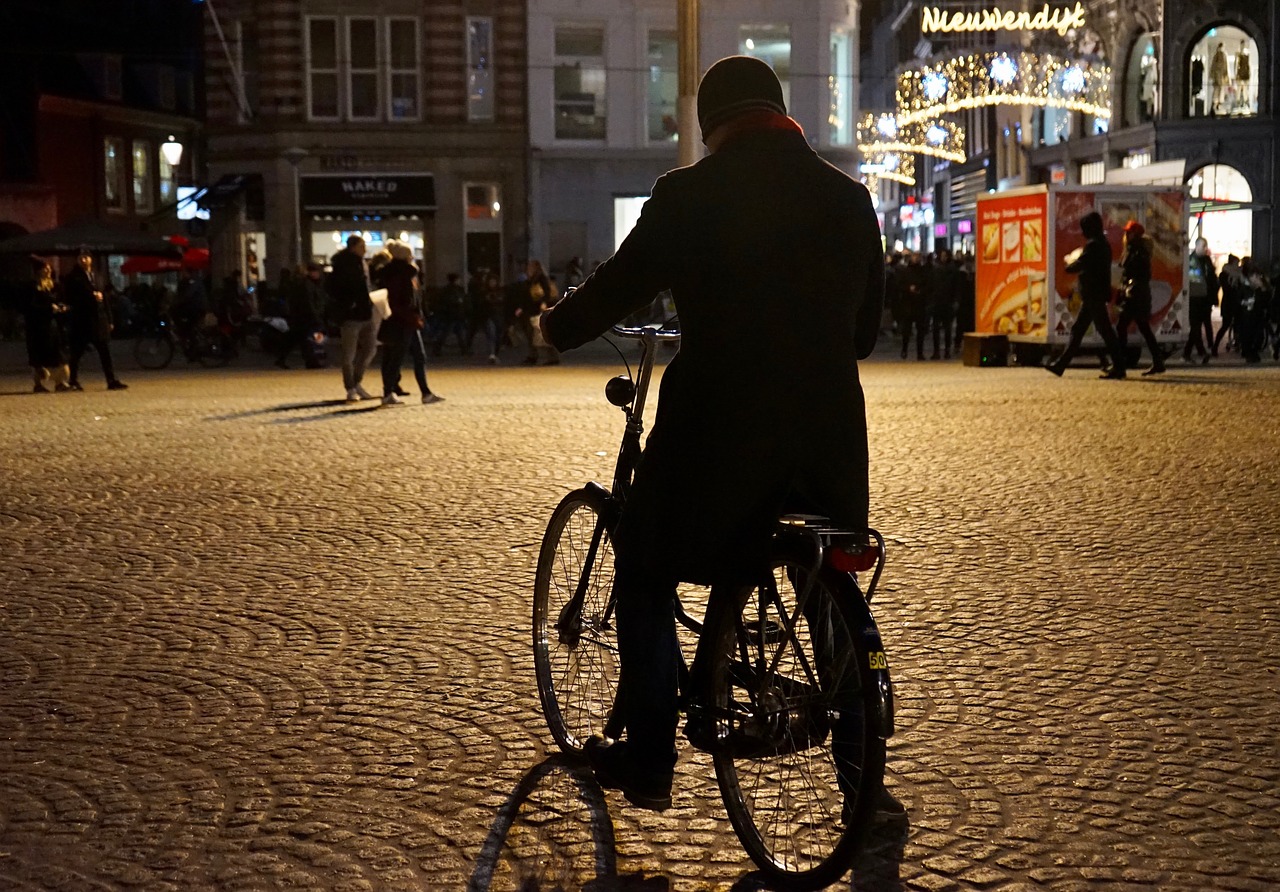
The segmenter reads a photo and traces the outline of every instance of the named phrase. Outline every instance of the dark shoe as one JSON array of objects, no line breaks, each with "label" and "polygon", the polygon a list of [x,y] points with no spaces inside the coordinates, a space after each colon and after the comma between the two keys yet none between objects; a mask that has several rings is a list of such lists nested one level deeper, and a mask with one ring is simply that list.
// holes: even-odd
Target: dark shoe
[{"label": "dark shoe", "polygon": [[129,389],[127,385],[121,381],[117,380],[114,380],[107,383],[107,390],[122,390]]},{"label": "dark shoe", "polygon": [[1201,365],[1205,365],[1209,364],[1211,358],[1211,354],[1206,354],[1201,360]]},{"label": "dark shoe", "polygon": [[1126,374],[1124,370],[1112,369],[1098,376],[1101,379],[1121,380],[1126,378]]},{"label": "dark shoe", "polygon": [[940,355],[938,352],[934,352],[930,357],[931,360],[938,360],[940,359]]},{"label": "dark shoe", "polygon": [[1059,377],[1062,377],[1064,373],[1064,368],[1052,363],[1044,366],[1045,370]]},{"label": "dark shoe", "polygon": [[398,396],[407,396],[411,394],[398,385],[391,391]]},{"label": "dark shoe", "polygon": [[33,393],[50,393],[49,389],[45,387],[42,383],[35,383],[33,387]]},{"label": "dark shoe", "polygon": [[549,359],[542,364],[547,366],[560,364],[561,360],[558,358]]},{"label": "dark shoe", "polygon": [[901,352],[901,359],[906,360],[908,356],[908,352],[906,348],[904,348]]},{"label": "dark shoe", "polygon": [[641,765],[630,750],[626,740],[606,745],[601,738],[593,736],[586,742],[585,751],[589,762],[601,787],[620,790],[629,802],[639,807],[656,811],[664,811],[672,806],[671,792],[673,779],[675,757],[673,753],[670,767],[664,768]]},{"label": "dark shoe", "polygon": [[286,362],[282,359],[277,359],[274,364],[277,367],[281,369],[290,369]]},{"label": "dark shoe", "polygon": [[1140,374],[1144,377],[1146,377],[1164,373],[1166,369],[1162,363],[1161,365],[1154,365]]},{"label": "dark shoe", "polygon": [[537,361],[535,357],[527,357],[522,360],[522,364],[527,365],[535,365]]},{"label": "dark shoe", "polygon": [[55,392],[61,393],[62,392],[67,392],[72,390],[72,388],[69,384],[63,383],[57,383],[55,386]]},{"label": "dark shoe", "polygon": [[83,391],[83,386],[79,382],[73,381],[67,385],[67,389],[71,391]]}]

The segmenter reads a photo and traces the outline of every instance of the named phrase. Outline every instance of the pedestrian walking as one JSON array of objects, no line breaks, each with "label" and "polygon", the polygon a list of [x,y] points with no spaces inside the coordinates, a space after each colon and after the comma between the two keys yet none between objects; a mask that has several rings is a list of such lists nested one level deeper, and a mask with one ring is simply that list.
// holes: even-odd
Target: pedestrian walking
[{"label": "pedestrian walking", "polygon": [[106,381],[108,390],[122,390],[128,387],[116,377],[109,344],[111,323],[103,292],[97,288],[93,270],[93,259],[89,253],[80,253],[75,268],[61,280],[63,300],[68,309],[67,320],[70,358],[69,371],[69,389],[83,390],[79,377],[80,362],[90,346],[97,352]]},{"label": "pedestrian walking", "polygon": [[[951,359],[952,337],[960,288],[960,273],[949,250],[943,249],[938,252],[932,268],[929,293],[930,303],[929,310],[933,349],[931,359]],[[940,354],[940,341],[942,349]]]},{"label": "pedestrian walking", "polygon": [[1065,267],[1065,272],[1078,274],[1078,287],[1081,303],[1079,313],[1072,327],[1068,345],[1057,360],[1044,367],[1057,376],[1062,375],[1079,348],[1091,323],[1102,338],[1111,357],[1111,367],[1100,377],[1112,379],[1123,379],[1125,375],[1125,364],[1119,341],[1110,320],[1108,307],[1111,295],[1111,268],[1114,252],[1105,235],[1102,216],[1095,211],[1088,214],[1080,220],[1080,227],[1086,241],[1079,255]]},{"label": "pedestrian walking", "polygon": [[295,348],[299,351],[307,368],[318,368],[323,366],[320,351],[316,349],[317,337],[323,339],[323,323],[325,312],[325,295],[321,283],[323,268],[319,263],[309,262],[287,283],[285,296],[288,330],[282,337],[275,364],[281,368],[288,368],[286,359]]},{"label": "pedestrian walking", "polygon": [[57,391],[69,390],[69,370],[63,357],[58,318],[66,313],[67,307],[59,301],[51,265],[44,261],[35,261],[35,279],[26,290],[21,307],[24,323],[28,362],[33,372],[33,393],[49,393],[48,383]]},{"label": "pedestrian walking", "polygon": [[1122,277],[1121,308],[1117,324],[1117,334],[1122,356],[1128,357],[1127,335],[1130,324],[1134,325],[1144,340],[1152,358],[1152,366],[1141,374],[1147,376],[1160,374],[1166,371],[1162,354],[1150,325],[1150,316],[1152,311],[1151,272],[1152,240],[1146,236],[1144,226],[1131,218],[1123,228],[1123,250],[1121,259]]},{"label": "pedestrian walking", "polygon": [[1266,323],[1270,293],[1269,284],[1250,256],[1240,260],[1241,282],[1238,290],[1239,302],[1235,317],[1236,343],[1242,357],[1246,363],[1254,364],[1261,361],[1261,353],[1266,339]]},{"label": "pedestrian walking", "polygon": [[486,278],[481,300],[481,305],[484,313],[483,330],[490,347],[488,362],[497,365],[502,345],[510,322],[507,310],[508,303],[505,291],[497,275],[491,272]]},{"label": "pedestrian walking", "polygon": [[460,275],[450,272],[446,277],[446,283],[438,292],[432,306],[434,327],[433,356],[441,356],[448,338],[452,335],[457,343],[460,355],[467,355],[470,351],[467,324],[469,312],[467,291],[460,282]]},{"label": "pedestrian walking", "polygon": [[1220,306],[1221,324],[1212,342],[1211,356],[1217,357],[1224,337],[1231,331],[1231,337],[1227,343],[1226,350],[1231,351],[1235,337],[1234,327],[1244,288],[1244,278],[1238,257],[1232,253],[1228,258],[1219,275],[1221,286],[1221,301]]},{"label": "pedestrian walking", "polygon": [[530,365],[537,364],[540,354],[547,357],[543,364],[550,365],[559,363],[558,351],[544,340],[540,331],[539,323],[541,314],[558,297],[551,280],[539,260],[528,260],[525,278],[520,284],[516,306],[514,312],[515,326],[526,342],[529,350],[522,363]]},{"label": "pedestrian walking", "polygon": [[[411,355],[415,377],[424,406],[444,400],[429,388],[427,376],[427,349],[424,338],[425,316],[420,305],[420,293],[411,245],[394,240],[387,244],[388,262],[380,266],[375,279],[376,285],[387,289],[391,314],[381,325],[378,338],[383,344],[384,405],[398,405],[399,398],[410,395],[399,385],[405,348]],[[391,356],[391,350],[396,350],[399,356]],[[395,396],[395,400],[388,401],[388,395]]]},{"label": "pedestrian walking", "polygon": [[929,327],[929,303],[927,275],[919,254],[908,254],[897,274],[897,285],[900,314],[901,358],[907,359],[913,328],[915,334],[916,360],[925,360],[924,347],[926,334]]},{"label": "pedestrian walking", "polygon": [[346,247],[332,256],[328,284],[328,291],[340,326],[343,384],[348,402],[377,398],[362,387],[363,377],[377,350],[377,324],[374,319],[373,305],[369,295],[370,283],[364,258],[367,250],[365,240],[360,235],[350,235],[347,240]]},{"label": "pedestrian walking", "polygon": [[1191,354],[1195,350],[1202,365],[1208,363],[1214,341],[1212,323],[1212,308],[1217,302],[1219,280],[1209,253],[1207,240],[1201,236],[1196,241],[1188,262],[1189,278],[1189,318],[1190,332],[1183,351],[1183,360],[1189,363],[1193,361]]}]

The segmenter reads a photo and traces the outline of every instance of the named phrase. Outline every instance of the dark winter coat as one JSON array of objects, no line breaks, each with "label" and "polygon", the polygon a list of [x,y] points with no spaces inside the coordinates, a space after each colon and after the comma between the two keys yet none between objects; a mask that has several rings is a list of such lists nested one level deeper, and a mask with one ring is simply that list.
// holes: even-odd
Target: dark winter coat
[{"label": "dark winter coat", "polygon": [[356,321],[367,321],[372,318],[373,308],[363,258],[354,253],[350,248],[343,248],[331,258],[331,270],[327,282],[336,317],[339,322]]},{"label": "dark winter coat", "polygon": [[390,313],[389,321],[410,330],[420,327],[421,317],[415,299],[414,279],[418,271],[416,266],[408,261],[394,258],[381,269],[379,279],[381,286],[387,288]]},{"label": "dark winter coat", "polygon": [[615,254],[544,317],[550,342],[560,350],[580,346],[669,288],[681,317],[682,345],[663,375],[656,419],[614,542],[620,559],[664,569],[690,581],[706,582],[743,570],[744,560],[758,558],[779,512],[791,497],[851,528],[866,528],[868,517],[868,449],[864,401],[856,362],[874,348],[882,307],[884,274],[880,232],[867,189],[818,157],[798,132],[748,132],[690,168],[675,169],[658,180],[635,227]]},{"label": "dark winter coat", "polygon": [[1122,279],[1124,286],[1124,309],[1129,316],[1150,315],[1152,306],[1151,277],[1151,249],[1150,240],[1144,238],[1128,241],[1121,259]]},{"label": "dark winter coat", "polygon": [[[1081,226],[1087,240],[1080,256],[1072,263],[1065,267],[1065,272],[1079,274],[1079,290],[1082,300],[1087,303],[1107,303],[1111,297],[1111,266],[1114,255],[1113,250],[1104,233],[1100,217],[1096,214],[1090,214],[1082,220]],[[1098,218],[1095,225],[1090,218]]]},{"label": "dark winter coat", "polygon": [[97,339],[105,340],[110,337],[111,325],[109,310],[104,300],[99,300],[96,295],[97,287],[90,273],[78,266],[60,279],[63,299],[68,308],[68,331],[73,338],[88,340]]}]

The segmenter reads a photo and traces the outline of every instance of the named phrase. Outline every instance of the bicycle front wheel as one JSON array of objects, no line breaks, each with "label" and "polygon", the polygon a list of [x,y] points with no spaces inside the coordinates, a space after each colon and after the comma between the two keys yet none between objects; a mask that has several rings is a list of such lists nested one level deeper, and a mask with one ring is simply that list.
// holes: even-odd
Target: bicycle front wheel
[{"label": "bicycle front wheel", "polygon": [[858,618],[848,599],[862,597],[847,575],[822,570],[813,581],[801,611],[796,600],[810,578],[803,560],[783,553],[774,558],[770,575],[757,586],[740,590],[711,630],[715,643],[707,693],[717,741],[713,751],[716,774],[728,816],[747,853],[776,886],[792,889],[815,889],[834,883],[847,871],[869,824],[883,777],[886,748],[873,715],[871,663]]},{"label": "bicycle front wheel", "polygon": [[614,567],[612,541],[607,527],[608,495],[583,488],[566,495],[551,517],[541,547],[535,582],[533,613],[533,640],[536,675],[543,712],[557,745],[567,754],[580,756],[591,734],[602,735],[617,692],[618,660],[613,594]]},{"label": "bicycle front wheel", "polygon": [[140,367],[149,370],[158,370],[167,367],[172,360],[174,349],[172,340],[168,336],[157,334],[139,336],[134,343],[134,356]]}]

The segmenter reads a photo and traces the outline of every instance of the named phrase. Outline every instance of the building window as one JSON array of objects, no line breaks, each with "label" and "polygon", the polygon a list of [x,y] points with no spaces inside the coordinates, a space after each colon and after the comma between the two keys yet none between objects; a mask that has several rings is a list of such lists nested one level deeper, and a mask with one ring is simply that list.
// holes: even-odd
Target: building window
[{"label": "building window", "polygon": [[1126,67],[1123,90],[1124,104],[1124,123],[1131,126],[1151,121],[1158,116],[1159,70],[1154,33],[1147,33],[1140,36],[1132,47]]},{"label": "building window", "polygon": [[175,203],[177,199],[176,190],[176,173],[174,167],[170,165],[161,151],[158,157],[158,186],[160,203],[162,207]]},{"label": "building window", "polygon": [[420,118],[419,78],[420,69],[418,20],[413,18],[388,18],[387,23],[387,43],[389,60],[388,119],[394,121],[412,121]]},{"label": "building window", "polygon": [[1257,44],[1247,33],[1238,27],[1226,25],[1213,28],[1204,34],[1191,50],[1189,76],[1189,114],[1194,117],[1217,115],[1258,115],[1259,76]]},{"label": "building window", "polygon": [[1253,210],[1239,205],[1252,203],[1253,192],[1246,178],[1236,169],[1228,165],[1214,164],[1197,169],[1187,180],[1192,204],[1192,215],[1189,234],[1193,245],[1196,238],[1203,237],[1208,241],[1211,254],[1217,259],[1232,254],[1241,257],[1251,256],[1253,252]]},{"label": "building window", "polygon": [[492,183],[466,183],[464,189],[464,194],[467,218],[471,221],[497,219],[501,211],[500,188],[498,184]]},{"label": "building window", "polygon": [[347,81],[348,115],[350,120],[376,120],[379,116],[378,23],[376,18],[347,18]]},{"label": "building window", "polygon": [[849,145],[853,144],[854,126],[853,116],[854,60],[854,45],[849,31],[844,28],[832,29],[830,44],[830,73],[828,77],[828,140],[831,145]]},{"label": "building window", "polygon": [[600,27],[560,25],[556,27],[554,82],[555,135],[557,139],[576,140],[603,140],[606,134],[604,36],[604,29]]},{"label": "building window", "polygon": [[309,118],[319,120],[336,120],[339,116],[338,20],[333,18],[309,18],[307,30],[307,60],[308,76],[307,85]]},{"label": "building window", "polygon": [[1122,168],[1129,169],[1137,168],[1150,165],[1152,162],[1152,158],[1150,150],[1132,150],[1121,160]]},{"label": "building window", "polygon": [[107,210],[124,211],[125,179],[126,169],[124,140],[116,137],[105,137],[104,142],[103,170],[104,174],[104,203]]},{"label": "building window", "polygon": [[648,33],[646,81],[647,103],[647,138],[653,142],[676,141],[678,133],[678,36],[674,31],[654,30]]},{"label": "building window", "polygon": [[467,17],[467,54],[468,120],[474,122],[494,121],[493,70],[493,20],[489,17]]},{"label": "building window", "polygon": [[739,27],[739,53],[763,60],[773,68],[781,83],[785,104],[790,112],[790,96],[789,75],[791,56],[791,46],[790,29],[789,25],[764,24],[762,25],[744,25]]},{"label": "building window", "polygon": [[1105,161],[1081,162],[1079,180],[1081,185],[1098,185],[1104,183],[1106,170]]},{"label": "building window", "polygon": [[139,140],[132,143],[132,179],[134,212],[142,214],[149,214],[154,210],[153,191],[153,183],[151,173],[151,148],[148,142]]}]

